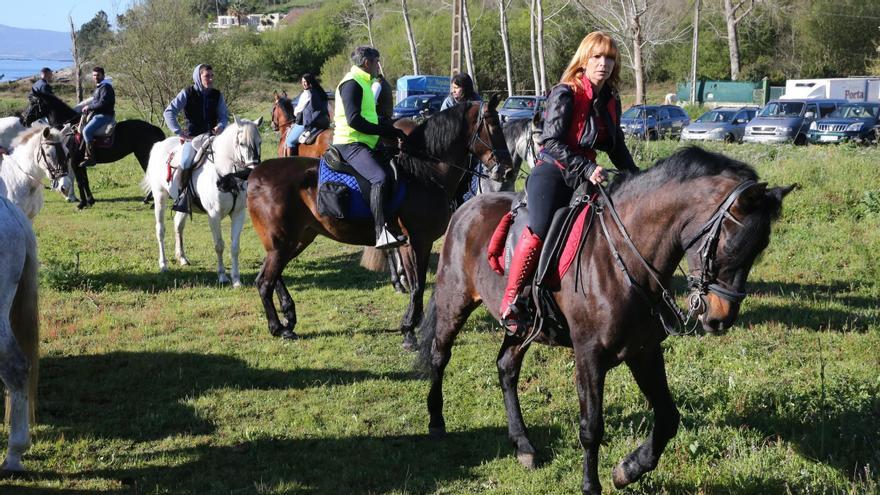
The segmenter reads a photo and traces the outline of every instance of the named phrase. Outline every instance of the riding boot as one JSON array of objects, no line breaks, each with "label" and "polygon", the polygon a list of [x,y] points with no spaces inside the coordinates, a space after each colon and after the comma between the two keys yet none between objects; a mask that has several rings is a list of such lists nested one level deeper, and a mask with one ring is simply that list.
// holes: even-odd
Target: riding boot
[{"label": "riding boot", "polygon": [[93,144],[83,142],[83,159],[80,165],[82,167],[90,166],[94,164],[93,155]]},{"label": "riding boot", "polygon": [[180,184],[178,194],[172,206],[172,210],[177,212],[190,213],[191,211],[189,198],[190,194],[190,182],[192,170],[192,167],[181,170]]},{"label": "riding boot", "polygon": [[370,190],[370,208],[375,220],[376,240],[375,248],[380,249],[389,249],[398,247],[406,243],[407,239],[402,233],[398,233],[394,227],[389,227],[385,220],[384,204],[385,190],[388,186],[386,181],[378,184],[373,184]]},{"label": "riding boot", "polygon": [[507,283],[500,306],[500,321],[510,336],[522,336],[530,324],[526,319],[525,301],[519,296],[525,285],[531,279],[537,266],[543,241],[526,226],[514,250],[513,257],[511,261]]}]

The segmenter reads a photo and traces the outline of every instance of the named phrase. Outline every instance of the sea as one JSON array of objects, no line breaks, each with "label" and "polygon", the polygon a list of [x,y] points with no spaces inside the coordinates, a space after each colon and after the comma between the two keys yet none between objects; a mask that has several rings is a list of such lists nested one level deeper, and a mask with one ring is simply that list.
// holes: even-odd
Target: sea
[{"label": "sea", "polygon": [[5,82],[33,76],[38,74],[41,68],[46,67],[56,70],[73,66],[73,60],[24,59],[20,59],[4,58],[0,57],[0,81]]}]

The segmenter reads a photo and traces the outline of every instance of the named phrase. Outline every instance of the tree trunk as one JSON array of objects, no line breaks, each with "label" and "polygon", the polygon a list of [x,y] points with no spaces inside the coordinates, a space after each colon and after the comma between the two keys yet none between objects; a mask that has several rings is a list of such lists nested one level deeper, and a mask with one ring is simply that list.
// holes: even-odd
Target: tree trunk
[{"label": "tree trunk", "polygon": [[530,18],[530,45],[532,68],[535,95],[541,95],[540,81],[538,69],[538,64],[536,51],[535,34],[535,5],[537,0],[530,0],[530,6],[529,10]]},{"label": "tree trunk", "polygon": [[404,20],[407,38],[409,43],[411,59],[412,59],[413,75],[420,75],[417,53],[417,48],[408,12],[407,0],[401,0],[402,9],[402,13]]},{"label": "tree trunk", "polygon": [[644,79],[645,75],[642,60],[642,44],[643,40],[640,21],[640,14],[636,12],[632,12],[632,17],[633,53],[633,67],[635,83],[635,104],[645,104],[644,85]]},{"label": "tree trunk", "polygon": [[729,53],[731,80],[735,81],[739,79],[740,66],[738,42],[736,12],[731,0],[723,0],[725,12],[725,17],[726,21]]},{"label": "tree trunk", "polygon": [[464,51],[468,72],[473,82],[474,88],[476,90],[478,86],[477,79],[475,73],[475,69],[471,36],[471,27],[468,12],[467,0],[462,0],[462,19],[464,24],[463,29]]},{"label": "tree trunk", "polygon": [[81,78],[81,71],[80,62],[76,39],[76,30],[71,16],[68,17],[71,30],[71,36],[74,66],[74,72],[73,77],[75,78],[77,98],[77,102],[82,101],[84,94]]},{"label": "tree trunk", "polygon": [[508,96],[512,96],[514,93],[511,58],[506,15],[506,7],[505,3],[510,0],[499,0],[499,11],[500,33],[504,52],[506,73],[506,79]]},{"label": "tree trunk", "polygon": [[540,84],[541,94],[546,94],[547,88],[546,70],[544,54],[544,29],[543,6],[543,0],[535,0],[536,6],[536,17],[535,22],[537,30],[537,34],[536,38],[539,69]]},{"label": "tree trunk", "polygon": [[695,9],[693,25],[692,59],[690,83],[691,81],[690,103],[693,105],[697,103],[697,90],[696,86],[697,76],[697,66],[699,35],[699,17],[701,5],[701,0],[695,0]]}]

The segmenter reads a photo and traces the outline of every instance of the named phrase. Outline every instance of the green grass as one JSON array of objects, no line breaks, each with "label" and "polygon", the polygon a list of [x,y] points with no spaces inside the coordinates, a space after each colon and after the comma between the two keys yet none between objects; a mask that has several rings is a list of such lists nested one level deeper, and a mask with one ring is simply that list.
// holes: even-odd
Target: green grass
[{"label": "green grass", "polygon": [[[264,254],[249,223],[242,234],[242,290],[216,284],[214,252],[206,219],[198,214],[186,229],[190,266],[158,274],[152,209],[139,203],[141,172],[133,158],[90,170],[97,205],[81,213],[53,192],[35,223],[41,258],[42,353],[39,420],[26,464],[33,472],[23,479],[0,481],[0,493],[335,494],[355,493],[530,494],[576,493],[580,488],[582,452],[577,439],[578,411],[570,350],[536,346],[527,356],[520,386],[524,414],[542,463],[536,471],[523,470],[512,455],[494,362],[502,335],[483,310],[476,311],[455,347],[445,386],[448,439],[427,440],[426,383],[410,373],[413,356],[401,350],[397,327],[407,299],[391,290],[384,276],[357,267],[359,249],[319,239],[284,273],[297,303],[301,341],[282,342],[269,336],[254,281]],[[729,335],[715,338],[670,338],[665,344],[670,386],[683,416],[682,427],[654,471],[624,493],[835,494],[878,493],[880,460],[880,312],[878,308],[880,156],[878,148],[712,145],[716,149],[756,165],[762,177],[773,184],[801,183],[802,189],[789,196],[767,252],[753,270],[740,321]],[[653,417],[626,369],[611,372],[605,394],[606,437],[600,452],[600,472],[606,491],[612,491],[610,468],[646,436]],[[660,141],[637,146],[641,163],[669,154],[679,143]],[[276,137],[266,134],[264,156],[274,156]],[[165,246],[173,253],[170,217]]]}]

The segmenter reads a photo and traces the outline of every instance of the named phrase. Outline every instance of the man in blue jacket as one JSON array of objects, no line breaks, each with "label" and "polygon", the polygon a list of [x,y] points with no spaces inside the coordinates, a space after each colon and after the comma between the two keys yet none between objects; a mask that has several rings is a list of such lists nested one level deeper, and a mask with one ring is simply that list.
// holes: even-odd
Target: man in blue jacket
[{"label": "man in blue jacket", "polygon": [[31,92],[34,94],[47,94],[52,95],[54,94],[50,83],[53,77],[53,73],[51,69],[47,67],[43,67],[40,71],[40,78],[32,85]]},{"label": "man in blue jacket", "polygon": [[105,72],[103,67],[97,66],[92,69],[92,77],[96,87],[92,94],[92,100],[82,108],[82,113],[87,114],[91,112],[93,116],[81,131],[85,145],[85,162],[92,161],[93,152],[91,145],[95,133],[102,127],[112,122],[115,118],[115,92],[111,84],[105,80]]},{"label": "man in blue jacket", "polygon": [[[219,135],[228,124],[228,111],[222,93],[213,87],[214,73],[212,66],[205,64],[198,64],[193,71],[193,85],[180,91],[164,111],[163,116],[168,128],[178,136],[183,144],[180,160],[180,168],[176,173],[180,178],[179,192],[172,207],[174,211],[189,212],[188,192],[190,172],[196,153],[193,141],[197,140],[196,145],[200,145],[209,134]],[[185,131],[178,125],[177,116],[183,110],[187,126]]]}]

